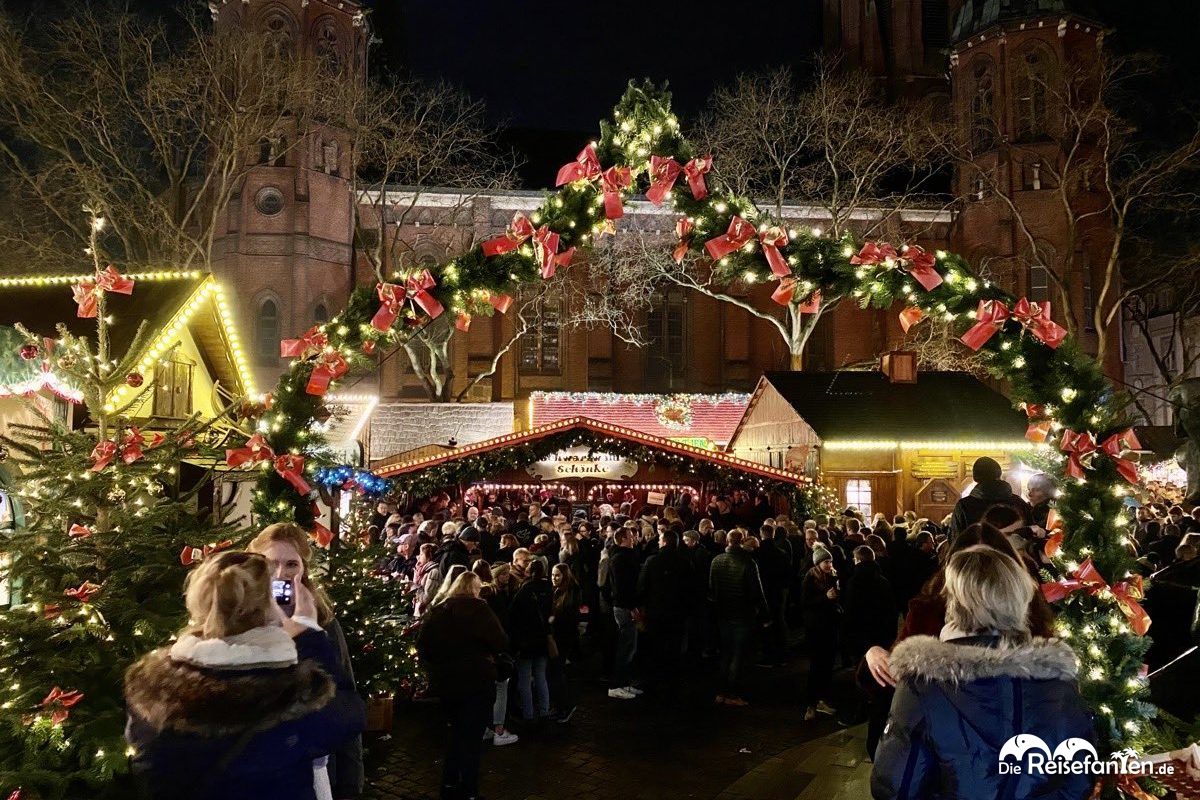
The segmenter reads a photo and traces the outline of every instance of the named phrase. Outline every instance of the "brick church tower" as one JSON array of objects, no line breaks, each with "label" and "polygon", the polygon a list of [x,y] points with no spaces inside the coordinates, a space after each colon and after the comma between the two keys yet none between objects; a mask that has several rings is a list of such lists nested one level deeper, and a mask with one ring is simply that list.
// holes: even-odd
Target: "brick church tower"
[{"label": "brick church tower", "polygon": [[[237,298],[239,322],[250,338],[259,385],[271,385],[280,370],[279,339],[299,333],[338,312],[347,303],[353,280],[353,204],[350,137],[343,129],[316,124],[300,129],[293,123],[261,143],[257,151],[248,155],[256,162],[226,210],[223,229],[215,242],[212,267]],[[348,81],[365,79],[369,33],[363,8],[351,0],[218,0],[210,4],[216,30],[242,25],[264,35],[277,50],[342,71]]]}]

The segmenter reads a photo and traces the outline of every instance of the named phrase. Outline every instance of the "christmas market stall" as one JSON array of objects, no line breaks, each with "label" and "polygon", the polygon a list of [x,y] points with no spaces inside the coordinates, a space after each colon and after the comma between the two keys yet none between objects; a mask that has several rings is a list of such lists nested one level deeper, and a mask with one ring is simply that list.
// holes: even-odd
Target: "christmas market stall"
[{"label": "christmas market stall", "polygon": [[456,502],[463,499],[520,502],[527,499],[568,501],[573,504],[608,503],[617,507],[627,501],[634,513],[647,506],[655,507],[675,503],[683,492],[694,494],[704,504],[714,493],[738,490],[767,493],[778,510],[809,508],[811,480],[801,474],[584,417],[573,417],[519,432],[417,458],[387,462],[375,469],[378,475],[392,479],[413,507],[437,495]]}]

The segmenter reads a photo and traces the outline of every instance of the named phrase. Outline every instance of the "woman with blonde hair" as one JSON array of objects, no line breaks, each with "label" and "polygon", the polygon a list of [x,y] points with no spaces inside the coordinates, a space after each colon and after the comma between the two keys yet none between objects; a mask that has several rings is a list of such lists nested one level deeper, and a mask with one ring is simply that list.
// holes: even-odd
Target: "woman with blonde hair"
[{"label": "woman with blonde hair", "polygon": [[1078,662],[1071,648],[1057,639],[1033,637],[1028,614],[1037,586],[1027,571],[1013,557],[987,545],[974,545],[952,555],[945,569],[946,622],[939,636],[911,636],[894,647],[888,665],[898,684],[885,731],[876,752],[871,786],[874,799],[1036,797],[1057,800],[1080,800],[1090,795],[1093,778],[1083,773],[1023,769],[999,773],[1006,743],[1018,736],[1056,746],[1060,743],[1092,742],[1096,739],[1091,716],[1075,685]]},{"label": "woman with blonde hair", "polygon": [[126,709],[129,716],[126,732],[133,772],[146,786],[148,796],[156,798],[231,798],[276,797],[316,799],[313,762],[329,755],[363,730],[366,709],[339,665],[334,646],[316,622],[319,613],[314,594],[300,581],[294,587],[294,614],[286,616],[272,597],[272,569],[264,555],[231,551],[209,557],[189,575],[185,585],[190,623],[172,645],[151,652],[130,667],[125,676]]},{"label": "woman with blonde hair", "polygon": [[455,564],[450,567],[446,575],[442,580],[441,584],[433,598],[430,604],[431,607],[439,604],[445,600],[449,595],[455,583],[460,576],[469,571],[466,567],[460,564]]},{"label": "woman with blonde hair", "polygon": [[[326,633],[338,654],[339,667],[354,687],[354,675],[344,631],[334,615],[332,601],[311,575],[312,548],[308,532],[295,523],[275,523],[264,528],[247,546],[247,551],[264,555],[271,569],[273,579],[290,581],[293,585],[300,584],[312,594],[316,610],[316,622]],[[320,774],[323,766],[327,769],[332,796],[339,799],[356,797],[363,792],[364,776],[361,737],[356,737],[335,753],[327,765],[317,765],[319,780],[325,780]],[[280,606],[288,614],[292,613],[293,606]]]}]

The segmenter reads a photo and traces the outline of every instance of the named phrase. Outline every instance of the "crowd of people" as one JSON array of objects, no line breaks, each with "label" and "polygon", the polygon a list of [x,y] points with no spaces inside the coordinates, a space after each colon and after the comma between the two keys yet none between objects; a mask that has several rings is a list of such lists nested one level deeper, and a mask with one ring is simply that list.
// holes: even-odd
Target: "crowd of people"
[{"label": "crowd of people", "polygon": [[[756,699],[745,684],[749,666],[776,667],[805,652],[809,661],[805,686],[795,689],[801,717],[868,723],[867,755],[874,760],[873,794],[880,798],[992,796],[998,789],[994,767],[1003,741],[1022,732],[1050,741],[1093,738],[1091,717],[1075,686],[1075,655],[1055,637],[1053,611],[1037,589],[1045,539],[1052,533],[1054,485],[1036,475],[1023,498],[1004,480],[999,463],[983,457],[974,464],[975,486],[946,519],[934,521],[908,514],[865,518],[854,510],[799,520],[775,511],[765,497],[730,494],[699,508],[693,495],[661,507],[639,507],[628,500],[577,505],[550,497],[488,497],[470,505],[402,514],[382,502],[371,525],[395,553],[376,566],[412,594],[419,657],[451,731],[442,774],[442,798],[477,798],[484,745],[505,746],[572,720],[585,662],[596,666],[612,702],[678,702],[682,686],[709,692],[712,703],[737,709]],[[185,794],[187,764],[206,762],[205,785],[228,796],[275,796],[282,781],[299,797],[350,798],[361,792],[362,712],[338,622],[309,569],[308,539],[298,527],[270,526],[243,552],[224,552],[204,561],[187,582],[187,605],[193,621],[174,644],[147,656],[130,670],[127,683],[133,765],[158,795]],[[1138,510],[1129,542],[1146,571],[1167,584],[1194,585],[1200,573],[1200,514],[1147,507]],[[1008,780],[1009,796],[1085,797],[1091,786],[1068,777],[1051,785],[1029,776]],[[838,662],[853,675],[857,700],[831,693]],[[293,584],[296,597],[286,610],[273,596],[272,580]]]}]

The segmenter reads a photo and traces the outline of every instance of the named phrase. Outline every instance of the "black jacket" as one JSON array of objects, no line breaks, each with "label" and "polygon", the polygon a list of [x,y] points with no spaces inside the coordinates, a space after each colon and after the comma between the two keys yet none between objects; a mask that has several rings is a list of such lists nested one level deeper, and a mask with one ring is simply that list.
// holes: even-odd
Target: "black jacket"
[{"label": "black jacket", "polygon": [[838,580],[836,575],[823,572],[819,566],[813,566],[803,578],[801,602],[805,627],[811,631],[836,633],[841,614],[840,599],[830,599],[827,594],[829,589],[838,587]]},{"label": "black jacket", "polygon": [[681,552],[691,563],[690,579],[686,592],[689,614],[702,614],[703,606],[708,600],[708,586],[711,563],[713,559],[712,553],[701,542],[693,547],[684,546]]},{"label": "black jacket", "polygon": [[899,615],[891,586],[875,562],[865,562],[856,565],[847,585],[844,601],[845,616],[844,623],[847,640],[857,654],[864,652],[872,646],[890,648],[896,637]]},{"label": "black jacket", "polygon": [[754,555],[755,561],[758,566],[764,590],[771,606],[776,607],[781,601],[783,592],[787,587],[789,582],[791,566],[790,559],[790,551],[785,551],[778,546],[774,539],[764,539]]},{"label": "black jacket", "polygon": [[670,546],[660,550],[648,559],[642,567],[639,578],[638,593],[644,607],[647,625],[652,627],[661,626],[682,625],[687,613],[687,593],[692,580],[692,567],[690,562],[677,546]]},{"label": "black jacket", "polygon": [[453,539],[444,543],[435,556],[438,562],[440,571],[443,576],[448,574],[451,566],[458,564],[463,566],[469,570],[474,560],[466,545],[457,539]]},{"label": "black jacket", "polygon": [[962,532],[971,525],[981,521],[987,510],[994,505],[1007,505],[1013,507],[1027,523],[1032,518],[1032,512],[1030,506],[1024,499],[1014,494],[1010,485],[1004,480],[980,481],[968,495],[962,498],[956,504],[951,518],[950,531],[952,537]]},{"label": "black jacket", "polygon": [[730,549],[714,558],[710,566],[709,589],[710,597],[717,606],[716,613],[718,618],[743,622],[752,622],[765,616],[768,607],[758,568],[749,552],[739,547]]},{"label": "black jacket", "polygon": [[553,614],[552,607],[553,591],[549,580],[545,578],[527,580],[516,592],[509,610],[509,628],[511,632],[513,649],[518,657],[531,658],[548,655],[547,637],[551,632],[549,620]]},{"label": "black jacket", "polygon": [[636,550],[632,548],[613,546],[609,552],[607,582],[611,604],[614,608],[631,609],[639,606],[638,589],[638,582],[640,571],[640,560]]},{"label": "black jacket", "polygon": [[[1094,779],[1086,774],[1048,775],[1024,768],[1020,774],[997,774],[1002,751],[1013,737],[1024,736],[1048,757],[1070,738],[1096,742],[1092,717],[1076,687],[1077,660],[1071,648],[1057,640],[1035,639],[1021,647],[999,648],[995,639],[980,636],[946,642],[927,636],[913,636],[898,644],[890,656],[889,666],[898,683],[886,729],[876,751],[872,777],[872,796],[877,800],[989,800],[1036,797],[1045,800],[1082,800],[1090,795]],[[1019,758],[1010,754],[1004,760]]]},{"label": "black jacket", "polygon": [[496,680],[495,656],[508,650],[508,638],[499,621],[484,600],[467,596],[454,596],[433,607],[422,616],[416,644],[421,663],[429,677],[432,693],[445,697],[458,697],[486,691]]}]

